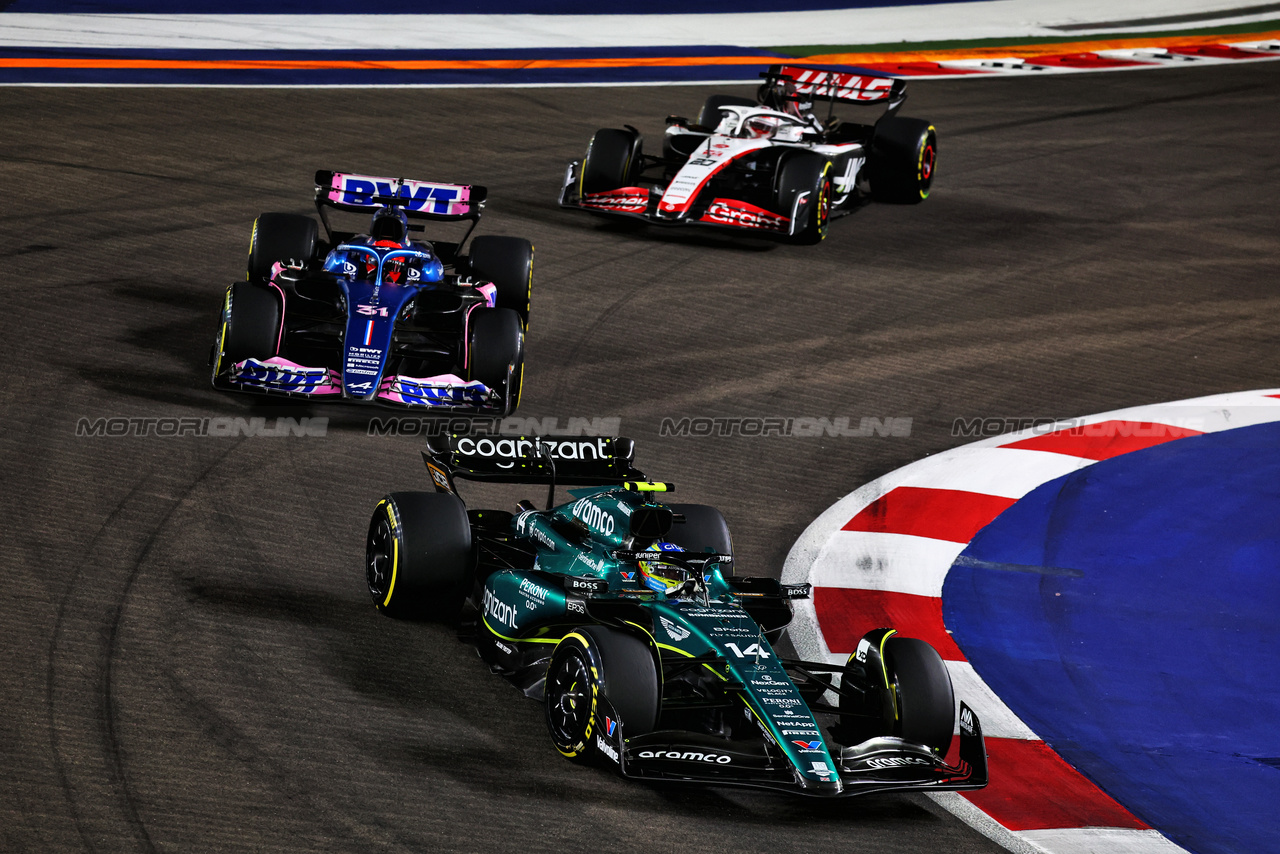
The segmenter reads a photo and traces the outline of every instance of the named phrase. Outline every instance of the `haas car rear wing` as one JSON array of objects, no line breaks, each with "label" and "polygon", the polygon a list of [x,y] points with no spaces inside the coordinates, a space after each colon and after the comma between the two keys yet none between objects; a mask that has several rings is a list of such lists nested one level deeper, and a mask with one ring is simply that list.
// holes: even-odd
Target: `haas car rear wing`
[{"label": "haas car rear wing", "polygon": [[552,436],[461,436],[454,434],[442,439],[432,438],[422,456],[438,491],[455,493],[453,478],[488,482],[586,486],[617,484],[644,479],[644,475],[633,467],[634,444],[631,439],[620,437]]},{"label": "haas car rear wing", "polygon": [[775,65],[760,74],[765,80],[764,89],[777,87],[784,98],[795,101],[815,101],[819,100],[855,104],[887,104],[888,112],[894,112],[906,98],[904,79],[871,76],[853,73],[786,65]]}]

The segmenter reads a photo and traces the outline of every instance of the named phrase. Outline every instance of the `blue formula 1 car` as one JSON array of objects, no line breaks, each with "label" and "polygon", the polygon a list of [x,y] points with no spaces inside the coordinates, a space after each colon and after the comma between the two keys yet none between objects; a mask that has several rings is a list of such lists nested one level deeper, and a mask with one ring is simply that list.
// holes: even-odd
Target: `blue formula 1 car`
[{"label": "blue formula 1 car", "polygon": [[[988,782],[985,746],[977,714],[960,703],[958,761],[946,762],[958,714],[948,671],[933,647],[886,627],[869,630],[843,666],[786,659],[774,647],[792,617],[790,600],[809,596],[809,586],[734,575],[731,538],[722,514],[707,505],[667,503],[674,486],[649,481],[632,466],[633,444],[622,438],[452,437],[423,455],[437,491],[389,493],[376,507],[368,530],[365,577],[376,608],[393,616],[459,619],[460,633],[492,668],[543,704],[551,739],[558,752],[574,762],[604,764],[625,777],[767,788],[820,797],[837,797],[889,790],[979,789]],[[546,510],[521,500],[515,512],[467,509],[456,492],[458,479],[551,485]],[[570,502],[555,505],[555,484],[577,485]]]},{"label": "blue formula 1 car", "polygon": [[[313,217],[284,213],[264,213],[254,222],[246,281],[233,284],[226,291],[219,330],[210,358],[215,388],[295,397],[497,415],[511,414],[519,403],[532,278],[533,246],[525,239],[479,235],[464,255],[462,248],[481,216],[486,188],[317,171],[315,205],[325,232],[323,240]],[[423,242],[411,237],[424,228],[411,219],[469,223],[459,242]],[[368,226],[362,233],[334,231],[327,209],[365,214]]]}]

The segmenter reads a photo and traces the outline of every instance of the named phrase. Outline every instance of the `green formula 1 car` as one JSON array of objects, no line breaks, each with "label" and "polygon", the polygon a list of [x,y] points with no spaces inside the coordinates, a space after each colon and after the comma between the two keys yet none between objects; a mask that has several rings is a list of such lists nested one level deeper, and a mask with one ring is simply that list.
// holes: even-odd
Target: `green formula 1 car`
[{"label": "green formula 1 car", "polygon": [[[771,578],[735,576],[729,530],[721,513],[706,505],[669,503],[673,485],[649,481],[633,467],[634,444],[625,438],[454,436],[423,452],[436,492],[393,492],[377,504],[368,531],[366,571],[369,590],[378,609],[393,616],[453,619],[484,660],[530,697],[543,701],[552,743],[570,761],[610,765],[625,777],[761,787],[832,798],[886,790],[949,790],[981,788],[987,781],[986,753],[978,717],[960,703],[958,761],[946,763],[957,715],[949,674],[933,647],[884,627],[869,631],[844,665],[788,660],[773,647],[792,617],[790,600],[809,596],[808,585],[786,586]],[[467,509],[456,491],[460,479],[548,485],[547,510],[521,500],[515,512]],[[554,505],[555,485],[578,486],[570,503]]]}]

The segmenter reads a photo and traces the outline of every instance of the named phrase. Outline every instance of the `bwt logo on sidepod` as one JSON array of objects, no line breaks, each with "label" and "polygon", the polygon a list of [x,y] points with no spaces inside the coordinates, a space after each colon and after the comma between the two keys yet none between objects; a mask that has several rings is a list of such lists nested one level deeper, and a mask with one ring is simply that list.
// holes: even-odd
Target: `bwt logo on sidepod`
[{"label": "bwt logo on sidepod", "polygon": [[591,529],[608,536],[612,536],[616,526],[613,516],[597,505],[593,503],[587,498],[577,500],[572,506],[572,514],[583,522]]}]

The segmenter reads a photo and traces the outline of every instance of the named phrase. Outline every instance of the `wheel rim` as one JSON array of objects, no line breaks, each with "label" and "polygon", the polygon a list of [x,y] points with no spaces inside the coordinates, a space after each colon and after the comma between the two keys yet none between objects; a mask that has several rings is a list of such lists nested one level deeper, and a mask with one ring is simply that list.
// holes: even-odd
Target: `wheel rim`
[{"label": "wheel rim", "polygon": [[820,185],[819,195],[816,213],[816,221],[817,231],[820,238],[825,237],[827,232],[830,210],[831,182],[824,172],[824,178]]},{"label": "wheel rim", "polygon": [[546,690],[548,709],[548,718],[555,740],[563,746],[584,741],[592,712],[591,692],[591,675],[581,653],[575,649],[570,651],[555,664],[547,681]]},{"label": "wheel rim", "polygon": [[394,556],[394,535],[386,515],[382,512],[371,524],[367,542],[366,557],[366,579],[371,594],[376,601],[381,601],[386,594],[392,571]]},{"label": "wheel rim", "polygon": [[919,181],[922,191],[927,193],[931,183],[936,161],[936,150],[933,140],[929,137],[922,148],[919,169]]}]

